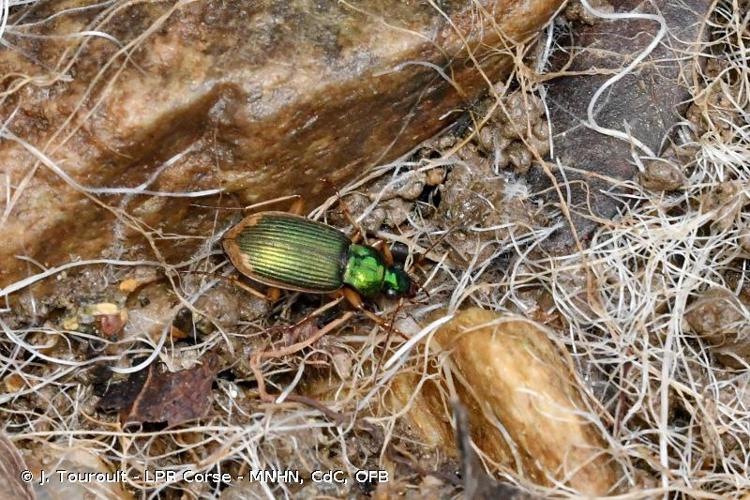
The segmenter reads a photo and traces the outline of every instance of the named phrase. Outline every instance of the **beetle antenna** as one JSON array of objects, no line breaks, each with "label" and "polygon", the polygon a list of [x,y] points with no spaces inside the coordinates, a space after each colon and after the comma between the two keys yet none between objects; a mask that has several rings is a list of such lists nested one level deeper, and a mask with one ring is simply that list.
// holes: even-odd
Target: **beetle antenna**
[{"label": "beetle antenna", "polygon": [[[377,379],[384,360],[389,349],[394,329],[394,324],[398,314],[403,304],[403,298],[400,298],[398,304],[395,309],[394,313],[391,318],[386,336],[385,345],[383,352],[383,355],[379,358],[377,366],[373,376],[374,379]],[[402,332],[401,335],[405,335]]]},{"label": "beetle antenna", "polygon": [[426,259],[428,254],[438,245],[455,229],[461,224],[457,222],[444,231],[445,232],[427,248],[423,251],[418,253],[418,257],[411,266],[418,266]]},{"label": "beetle antenna", "polygon": [[412,275],[407,273],[412,282],[414,283],[419,290],[424,292],[427,297],[425,297],[429,300],[431,298],[428,290],[420,284],[418,280],[413,276]]},{"label": "beetle antenna", "polygon": [[320,181],[328,185],[332,188],[336,195],[341,211],[346,219],[352,227],[354,232],[353,235],[352,240],[358,239],[359,236],[366,240],[366,236],[364,231],[356,221],[349,210],[347,205],[335,184],[331,180],[326,177],[321,177]]},{"label": "beetle antenna", "polygon": [[[459,226],[459,222],[451,226],[435,241],[427,248],[424,251],[420,252],[418,257],[409,268],[420,267],[421,263],[433,249],[445,239],[452,230]],[[430,298],[430,293],[419,281],[413,274],[405,270],[405,271],[411,280],[419,290],[424,292],[428,301]],[[385,241],[383,241],[384,245]]]},{"label": "beetle antenna", "polygon": [[243,207],[228,207],[207,205],[195,203],[191,203],[190,206],[195,207],[214,209],[218,210],[241,211],[245,211],[260,207],[285,201],[293,199],[297,199],[301,198],[301,195],[288,195],[257,203]]}]

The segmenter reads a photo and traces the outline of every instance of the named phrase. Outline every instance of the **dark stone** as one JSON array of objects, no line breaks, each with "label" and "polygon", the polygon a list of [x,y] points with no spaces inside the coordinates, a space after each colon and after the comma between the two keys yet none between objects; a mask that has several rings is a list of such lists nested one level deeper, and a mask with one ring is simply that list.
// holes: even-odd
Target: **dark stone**
[{"label": "dark stone", "polygon": [[[550,110],[555,157],[551,166],[564,198],[570,189],[570,198],[567,202],[578,238],[585,243],[599,226],[597,219],[613,219],[621,207],[617,200],[603,192],[612,190],[614,182],[634,178],[638,170],[631,155],[632,147],[627,141],[602,134],[586,126],[588,106],[593,94],[614,74],[610,73],[564,76],[551,80],[547,87],[547,102]],[[599,126],[628,132],[658,155],[668,144],[668,137],[684,109],[689,93],[685,86],[689,73],[691,43],[697,42],[705,33],[703,23],[710,3],[706,0],[688,0],[681,2],[657,0],[655,4],[666,21],[669,31],[656,49],[632,72],[607,89],[598,100],[594,115]],[[587,72],[594,70],[617,70],[625,67],[648,46],[659,31],[659,23],[649,20],[599,20],[592,25],[576,24],[564,49],[553,56],[552,71]],[[534,193],[546,190],[544,197],[549,203],[560,204],[560,198],[547,174],[537,165],[529,172],[528,179]],[[575,247],[575,239],[568,220],[562,216],[563,227],[544,242],[544,249],[554,252],[567,252]],[[629,12],[636,9],[640,12],[655,13],[652,3],[635,0],[614,1],[616,12]],[[578,169],[584,172],[566,171],[564,177],[556,168],[556,160],[563,166]]]}]

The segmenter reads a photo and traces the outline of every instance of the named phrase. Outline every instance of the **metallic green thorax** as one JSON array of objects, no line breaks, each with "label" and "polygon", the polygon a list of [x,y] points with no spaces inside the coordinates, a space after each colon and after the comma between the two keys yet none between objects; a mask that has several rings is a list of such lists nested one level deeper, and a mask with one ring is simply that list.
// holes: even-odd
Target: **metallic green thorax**
[{"label": "metallic green thorax", "polygon": [[226,233],[224,247],[234,265],[245,275],[269,286],[312,293],[326,293],[335,291],[347,284],[365,297],[371,297],[382,293],[392,298],[413,295],[412,282],[405,272],[399,268],[386,266],[382,254],[374,248],[353,244],[345,234],[325,224],[282,212],[264,212],[247,217]]},{"label": "metallic green thorax", "polygon": [[343,278],[343,282],[349,285],[365,297],[371,297],[378,294],[381,290],[386,272],[386,267],[379,252],[372,248],[353,244],[349,249],[348,259]]},{"label": "metallic green thorax", "polygon": [[410,294],[412,284],[410,279],[403,270],[393,267],[387,267],[379,251],[369,247],[354,244],[350,246],[343,278],[343,282],[356,290],[365,297],[371,297],[381,293],[394,297]]}]

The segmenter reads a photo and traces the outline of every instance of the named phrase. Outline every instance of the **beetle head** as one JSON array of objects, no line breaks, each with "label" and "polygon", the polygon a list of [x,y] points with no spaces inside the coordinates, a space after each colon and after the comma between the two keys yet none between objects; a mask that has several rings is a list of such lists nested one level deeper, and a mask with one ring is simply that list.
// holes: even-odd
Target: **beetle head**
[{"label": "beetle head", "polygon": [[383,292],[388,298],[393,299],[401,297],[411,298],[415,296],[418,289],[418,287],[404,270],[396,266],[392,266],[386,270],[383,286]]}]

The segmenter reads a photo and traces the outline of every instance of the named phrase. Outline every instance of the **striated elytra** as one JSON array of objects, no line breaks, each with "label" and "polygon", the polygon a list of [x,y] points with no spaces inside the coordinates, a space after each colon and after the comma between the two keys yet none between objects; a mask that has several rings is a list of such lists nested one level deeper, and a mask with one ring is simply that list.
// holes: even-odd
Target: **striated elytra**
[{"label": "striated elytra", "polygon": [[353,243],[344,233],[323,223],[285,212],[267,211],[248,216],[227,232],[223,241],[225,251],[236,268],[249,278],[266,285],[282,289],[321,294],[334,292],[347,286],[365,297],[373,297],[381,293],[390,298],[415,296],[416,287],[405,271],[388,263],[378,249]]}]

